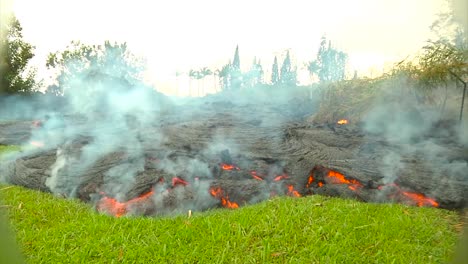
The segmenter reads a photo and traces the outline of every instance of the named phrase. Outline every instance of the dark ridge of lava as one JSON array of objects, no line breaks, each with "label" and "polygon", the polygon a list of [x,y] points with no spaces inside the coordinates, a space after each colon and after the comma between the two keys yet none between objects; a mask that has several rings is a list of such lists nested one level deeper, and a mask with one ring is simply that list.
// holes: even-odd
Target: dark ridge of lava
[{"label": "dark ridge of lava", "polygon": [[[356,199],[367,202],[395,202],[418,206],[427,206],[451,209],[467,207],[468,195],[468,179],[466,171],[447,172],[421,157],[418,152],[401,158],[401,169],[395,169],[395,179],[389,183],[384,172],[388,169],[381,161],[389,151],[396,152],[406,147],[386,141],[378,135],[366,134],[357,124],[307,124],[299,121],[289,122],[292,114],[279,106],[258,108],[252,107],[247,111],[256,111],[256,115],[234,115],[226,105],[212,103],[208,104],[194,115],[187,114],[191,109],[180,109],[162,116],[154,126],[138,127],[139,141],[144,148],[141,156],[131,156],[125,148],[102,155],[88,167],[77,169],[82,149],[93,142],[93,136],[83,135],[57,147],[37,146],[34,153],[21,155],[12,160],[5,160],[0,167],[0,173],[7,182],[43,191],[51,191],[46,183],[58,158],[57,150],[68,157],[68,162],[59,170],[54,193],[68,197],[76,197],[83,201],[96,204],[96,210],[115,215],[161,215],[183,212],[187,210],[204,210],[216,207],[226,207],[235,208],[265,200],[278,195],[301,196],[317,194]],[[23,122],[12,122],[0,126],[0,144],[18,144],[28,139],[32,129],[42,129]],[[468,149],[440,136],[431,140],[445,146],[447,162],[468,162]],[[108,176],[110,169],[132,167],[139,163],[143,164],[131,181]],[[231,142],[235,142],[235,149],[223,148],[207,152],[215,143],[220,134]],[[183,162],[192,160],[206,164],[205,170],[188,169]],[[159,144],[154,144],[156,135],[165,134],[165,140]],[[80,125],[82,121],[78,118],[67,125]],[[166,167],[169,163],[179,165],[172,171]]]}]

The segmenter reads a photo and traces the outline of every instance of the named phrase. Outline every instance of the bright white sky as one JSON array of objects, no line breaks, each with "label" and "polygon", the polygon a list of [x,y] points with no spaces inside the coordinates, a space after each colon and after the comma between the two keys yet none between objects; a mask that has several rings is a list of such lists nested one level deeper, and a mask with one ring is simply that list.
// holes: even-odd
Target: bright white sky
[{"label": "bright white sky", "polygon": [[[149,68],[148,77],[159,90],[169,93],[187,94],[188,81],[176,82],[175,73],[206,67],[216,70],[233,58],[235,47],[239,44],[241,67],[245,70],[249,69],[254,56],[260,58],[268,81],[274,55],[281,56],[288,48],[300,71],[304,64],[315,57],[322,34],[326,33],[336,46],[348,52],[350,71],[357,70],[360,75],[369,75],[381,71],[386,63],[401,59],[419,49],[429,37],[429,27],[441,9],[444,0],[314,0],[236,0],[232,1],[212,0],[173,0],[169,1],[119,0],[43,0],[39,1],[13,0],[13,10],[22,25],[25,39],[37,48],[34,63],[39,69],[39,73],[45,75],[45,60],[48,53],[63,49],[72,40],[78,40],[90,44],[102,44],[104,40],[126,42],[134,53],[146,57]],[[300,80],[307,80],[307,74],[302,70]]]}]

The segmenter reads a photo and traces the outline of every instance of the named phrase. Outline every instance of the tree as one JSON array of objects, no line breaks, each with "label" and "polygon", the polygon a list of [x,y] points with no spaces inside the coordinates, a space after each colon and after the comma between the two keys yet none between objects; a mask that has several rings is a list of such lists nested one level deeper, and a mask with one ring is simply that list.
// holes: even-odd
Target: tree
[{"label": "tree", "polygon": [[344,52],[337,49],[333,48],[329,40],[327,44],[327,40],[324,35],[321,40],[320,46],[317,55],[316,59],[308,63],[308,69],[311,76],[315,74],[319,77],[320,82],[326,82],[343,80],[345,77],[345,69],[347,58],[347,54]]},{"label": "tree", "polygon": [[94,45],[92,46],[83,44],[78,41],[72,41],[70,45],[63,51],[49,54],[46,65],[50,69],[54,69],[58,70],[55,87],[58,87],[59,93],[64,94],[69,89],[84,89],[82,83],[85,82],[113,82],[118,85],[113,86],[113,87],[126,89],[142,82],[142,74],[145,67],[144,61],[134,55],[129,51],[126,43],[119,44],[105,41],[104,45]]},{"label": "tree", "polygon": [[210,75],[212,74],[212,72],[209,68],[205,67],[203,68],[199,71],[199,72],[201,76],[202,82],[202,86],[204,91],[206,91],[205,88],[205,78]]},{"label": "tree", "polygon": [[440,108],[441,115],[445,108],[448,95],[448,88],[453,87],[456,82],[462,83],[464,87],[463,89],[461,103],[459,119],[461,122],[463,113],[465,94],[466,96],[466,81],[464,80],[468,75],[468,50],[465,39],[463,46],[458,43],[454,43],[447,39],[443,38],[437,41],[429,41],[428,45],[424,46],[421,54],[417,57],[415,61],[405,62],[400,63],[397,70],[406,74],[412,79],[416,81],[417,85],[423,89],[430,90],[441,86],[445,87],[445,95]]},{"label": "tree", "polygon": [[229,72],[230,78],[230,83],[231,89],[240,89],[242,85],[242,74],[240,68],[240,67],[239,49],[237,45],[236,48],[233,61],[230,67],[230,74]]},{"label": "tree", "polygon": [[23,40],[22,28],[18,20],[12,15],[8,20],[9,22],[1,25],[0,54],[0,94],[26,93],[34,90],[36,86],[35,78],[35,71],[27,71],[27,66],[29,61],[34,55],[33,51],[34,47]]},{"label": "tree", "polygon": [[228,64],[224,65],[221,69],[217,70],[218,75],[220,79],[221,87],[222,90],[230,90],[231,88],[231,76],[230,78],[231,70],[232,66],[230,62]]},{"label": "tree", "polygon": [[288,50],[285,58],[281,67],[280,73],[279,80],[281,84],[290,85],[295,85],[297,82],[297,76],[296,71],[291,69],[291,63],[289,51]]},{"label": "tree", "polygon": [[242,78],[244,87],[254,87],[259,84],[262,83],[263,79],[263,70],[259,60],[258,63],[255,57],[253,63],[249,71],[244,74]]},{"label": "tree", "polygon": [[278,83],[279,81],[279,77],[278,66],[277,57],[275,56],[272,68],[272,72],[271,83],[274,85]]}]

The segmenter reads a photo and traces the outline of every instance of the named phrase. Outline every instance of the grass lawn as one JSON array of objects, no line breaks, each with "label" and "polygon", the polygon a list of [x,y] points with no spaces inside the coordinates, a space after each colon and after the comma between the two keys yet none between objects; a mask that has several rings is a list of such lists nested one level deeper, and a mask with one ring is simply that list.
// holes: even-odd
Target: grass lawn
[{"label": "grass lawn", "polygon": [[1,185],[0,190],[3,203],[8,212],[20,246],[28,263],[116,263],[120,262],[135,263],[293,263],[440,263],[450,260],[458,240],[460,217],[454,212],[439,209],[410,207],[402,205],[361,203],[356,201],[316,196],[301,198],[282,197],[234,210],[222,209],[193,214],[190,218],[186,215],[163,218],[126,217],[116,218],[98,214],[89,206],[78,201],[61,199],[48,194],[13,186]]}]

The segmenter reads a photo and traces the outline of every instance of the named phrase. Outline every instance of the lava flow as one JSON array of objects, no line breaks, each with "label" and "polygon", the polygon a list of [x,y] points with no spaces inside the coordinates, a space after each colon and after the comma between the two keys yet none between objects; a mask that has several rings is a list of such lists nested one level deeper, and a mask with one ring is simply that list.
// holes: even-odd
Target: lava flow
[{"label": "lava flow", "polygon": [[342,174],[336,171],[330,170],[329,171],[327,177],[333,184],[347,184],[349,189],[355,191],[359,188],[363,188],[363,184],[357,180],[353,179],[349,179],[347,178]]},{"label": "lava flow", "polygon": [[221,163],[220,165],[223,170],[225,170],[230,171],[235,170],[239,171],[241,169],[239,168],[238,167],[231,164]]},{"label": "lava flow", "polygon": [[420,193],[405,191],[402,190],[400,186],[395,183],[390,183],[392,184],[387,184],[379,186],[378,185],[378,190],[383,190],[385,186],[386,187],[394,187],[396,191],[395,190],[395,194],[390,195],[392,196],[396,196],[398,195],[406,197],[408,201],[410,201],[417,205],[418,207],[429,206],[435,207],[439,207],[439,203],[435,200],[424,195],[424,194]]},{"label": "lava flow", "polygon": [[283,175],[279,175],[274,178],[274,181],[278,181],[283,180],[289,178],[287,174],[281,174]]},{"label": "lava flow", "polygon": [[239,207],[239,205],[235,202],[230,201],[228,195],[224,195],[224,193],[221,187],[211,187],[209,191],[212,196],[218,199],[220,199],[222,207],[235,209]]},{"label": "lava flow", "polygon": [[287,195],[290,196],[297,197],[301,197],[301,194],[296,190],[295,190],[293,185],[289,185],[287,186],[288,190]]},{"label": "lava flow", "polygon": [[433,199],[429,198],[422,194],[418,193],[406,192],[402,192],[402,194],[414,201],[418,207],[421,207],[427,205],[435,207],[438,207],[439,205],[440,204]]},{"label": "lava flow", "polygon": [[105,212],[112,215],[116,217],[120,217],[128,213],[129,207],[135,206],[143,204],[151,198],[154,193],[154,191],[152,188],[150,191],[126,202],[120,202],[113,198],[105,196],[101,198],[97,205],[97,210],[101,212]]},{"label": "lava flow", "polygon": [[250,173],[254,179],[261,181],[263,181],[263,176],[259,175],[258,174],[256,171],[250,171]]},{"label": "lava flow", "polygon": [[172,180],[172,186],[174,187],[178,185],[182,185],[184,186],[188,185],[188,182],[178,177],[173,177]]}]

